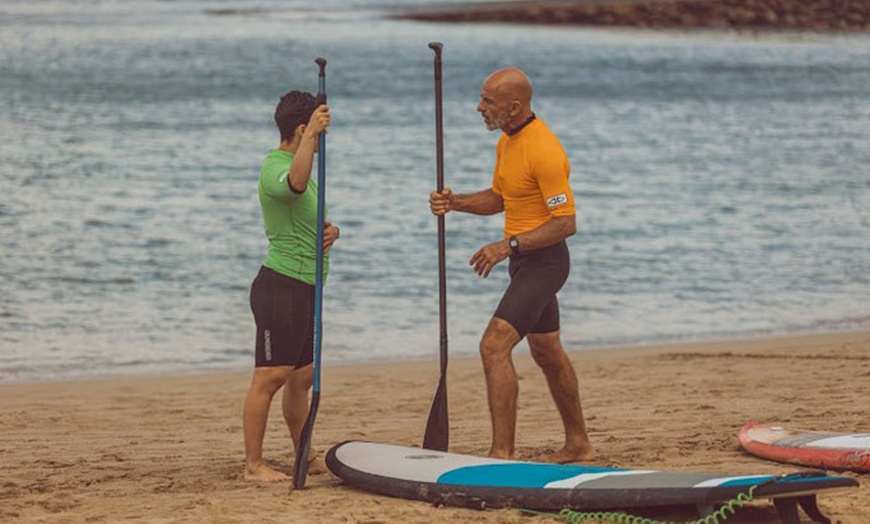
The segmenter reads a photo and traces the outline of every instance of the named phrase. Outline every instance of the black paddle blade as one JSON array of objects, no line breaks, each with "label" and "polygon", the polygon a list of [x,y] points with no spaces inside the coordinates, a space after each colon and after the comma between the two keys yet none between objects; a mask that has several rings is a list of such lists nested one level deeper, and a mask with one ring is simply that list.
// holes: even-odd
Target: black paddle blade
[{"label": "black paddle blade", "polygon": [[311,403],[308,415],[305,422],[299,444],[296,450],[292,481],[294,489],[304,489],[307,475],[309,462],[308,458],[310,453],[313,428],[319,405],[320,395],[318,391],[314,391],[312,395]]},{"label": "black paddle blade", "polygon": [[449,440],[449,425],[446,381],[442,378],[440,381],[431,406],[423,441],[423,448],[440,451],[447,451]]}]

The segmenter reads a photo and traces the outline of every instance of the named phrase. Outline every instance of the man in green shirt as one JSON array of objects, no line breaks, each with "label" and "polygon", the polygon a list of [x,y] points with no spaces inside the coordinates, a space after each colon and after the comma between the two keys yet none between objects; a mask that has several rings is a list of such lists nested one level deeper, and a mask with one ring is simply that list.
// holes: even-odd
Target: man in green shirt
[{"label": "man in green shirt", "polygon": [[[246,460],[244,478],[248,480],[273,481],[288,479],[288,475],[270,468],[263,462],[262,449],[269,409],[274,395],[283,386],[282,411],[293,441],[297,447],[309,409],[308,393],[313,381],[314,288],[315,282],[318,184],[311,176],[314,155],[317,150],[319,134],[329,128],[330,114],[327,104],[318,105],[314,96],[303,91],[292,91],[282,96],[275,110],[275,120],[281,136],[279,148],[269,152],[261,167],[258,192],[269,248],[264,262],[251,287],[250,303],[257,328],[254,372],[244,405],[243,414]],[[324,230],[324,280],[328,269],[328,251],[339,236],[339,228],[327,221]],[[325,473],[325,465],[311,448],[309,474]]]}]

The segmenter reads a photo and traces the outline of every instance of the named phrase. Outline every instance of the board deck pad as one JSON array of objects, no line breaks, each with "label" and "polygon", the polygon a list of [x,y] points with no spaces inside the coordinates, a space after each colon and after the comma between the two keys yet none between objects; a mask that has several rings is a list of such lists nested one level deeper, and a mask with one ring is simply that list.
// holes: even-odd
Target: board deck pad
[{"label": "board deck pad", "polygon": [[739,433],[740,444],[747,452],[763,458],[786,463],[827,469],[850,470],[861,472],[870,472],[870,433],[844,433],[803,430],[780,424],[762,424],[753,422],[744,426]]},{"label": "board deck pad", "polygon": [[626,469],[586,465],[566,465],[504,460],[363,441],[348,441],[332,447],[326,455],[327,466],[335,475],[354,487],[379,494],[443,505],[482,509],[515,508],[550,511],[571,510],[623,510],[694,505],[702,513],[712,511],[717,504],[732,500],[753,490],[753,499],[774,499],[794,520],[783,518],[783,522],[798,522],[796,508],[798,503],[809,513],[816,512],[815,495],[820,492],[858,486],[857,480],[813,471],[784,476],[747,474],[732,475]]}]

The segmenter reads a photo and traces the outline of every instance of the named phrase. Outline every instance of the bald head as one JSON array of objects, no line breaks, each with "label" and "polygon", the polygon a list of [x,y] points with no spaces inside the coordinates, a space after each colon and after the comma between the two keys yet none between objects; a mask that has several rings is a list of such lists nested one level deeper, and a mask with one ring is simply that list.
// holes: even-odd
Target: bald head
[{"label": "bald head", "polygon": [[529,107],[531,103],[532,91],[532,87],[531,82],[526,74],[518,68],[514,67],[508,67],[499,70],[491,74],[484,82],[484,86],[492,89],[494,93],[511,100],[519,101],[524,106]]},{"label": "bald head", "polygon": [[531,109],[532,87],[530,80],[523,71],[515,67],[508,67],[496,71],[486,78],[481,89],[481,101],[478,106],[478,111],[482,114],[488,129],[493,130],[498,129],[507,132],[521,124],[533,114]]}]

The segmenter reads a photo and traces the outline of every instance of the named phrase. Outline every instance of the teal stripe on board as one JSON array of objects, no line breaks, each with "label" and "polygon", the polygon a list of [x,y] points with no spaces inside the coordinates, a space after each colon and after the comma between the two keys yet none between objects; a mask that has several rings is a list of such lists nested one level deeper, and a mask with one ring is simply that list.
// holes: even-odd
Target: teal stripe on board
[{"label": "teal stripe on board", "polygon": [[530,488],[543,488],[549,483],[585,474],[613,473],[627,471],[623,469],[588,466],[543,464],[516,463],[518,464],[497,464],[463,467],[442,474],[438,479],[438,484],[497,487]]}]

